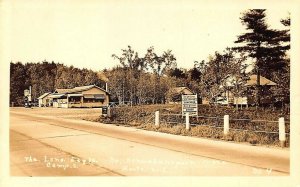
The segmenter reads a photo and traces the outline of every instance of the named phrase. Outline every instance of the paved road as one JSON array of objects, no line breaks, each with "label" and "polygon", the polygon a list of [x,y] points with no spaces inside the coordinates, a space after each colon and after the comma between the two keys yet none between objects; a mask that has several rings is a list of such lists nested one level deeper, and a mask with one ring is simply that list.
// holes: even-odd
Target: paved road
[{"label": "paved road", "polygon": [[146,131],[137,129],[77,120],[40,116],[29,113],[10,111],[10,145],[11,175],[16,176],[171,176],[266,176],[289,175],[289,149],[284,149],[260,147],[226,142],[172,135],[162,133]]}]

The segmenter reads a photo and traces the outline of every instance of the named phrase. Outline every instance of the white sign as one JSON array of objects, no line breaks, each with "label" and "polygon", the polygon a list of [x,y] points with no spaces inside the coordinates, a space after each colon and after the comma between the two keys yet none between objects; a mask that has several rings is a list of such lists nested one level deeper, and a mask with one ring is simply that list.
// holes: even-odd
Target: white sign
[{"label": "white sign", "polygon": [[28,101],[31,101],[32,100],[30,90],[26,89],[25,91],[24,89],[24,96],[28,98]]},{"label": "white sign", "polygon": [[197,116],[198,114],[198,107],[197,98],[197,94],[195,95],[182,95],[182,115],[185,116],[187,112],[188,114],[189,112],[189,116]]},{"label": "white sign", "polygon": [[24,95],[25,97],[29,95],[30,95],[30,91],[27,89],[25,90],[24,91]]}]

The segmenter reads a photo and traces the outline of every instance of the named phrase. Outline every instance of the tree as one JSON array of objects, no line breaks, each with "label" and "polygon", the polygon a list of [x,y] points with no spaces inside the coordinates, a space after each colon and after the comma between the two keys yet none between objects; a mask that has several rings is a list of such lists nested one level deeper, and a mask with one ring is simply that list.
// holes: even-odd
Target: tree
[{"label": "tree", "polygon": [[155,78],[153,74],[149,73],[142,73],[138,81],[137,89],[138,103],[141,104],[149,103],[150,101],[154,103],[153,97],[154,98],[155,98],[154,93],[155,82]]},{"label": "tree", "polygon": [[[272,80],[274,80],[277,84],[277,86],[273,87],[271,90],[274,96],[275,96],[275,100],[277,103],[281,103],[282,108],[285,104],[289,104],[290,102],[289,97],[290,99],[290,59],[289,55],[286,55],[283,59],[283,66],[282,68],[272,72],[271,77],[272,75]],[[282,39],[281,39],[285,44],[288,48],[290,45],[290,18],[289,16],[286,18],[281,20],[281,23],[287,28],[281,32],[283,32]]]},{"label": "tree", "polygon": [[147,52],[145,56],[145,61],[151,68],[154,74],[155,74],[159,77],[163,76],[167,71],[171,69],[175,69],[177,65],[175,56],[173,55],[171,50],[168,50],[164,52],[163,53],[161,56],[157,55],[154,51],[154,47],[153,46],[149,48],[148,48]]},{"label": "tree", "polygon": [[116,67],[109,71],[106,71],[105,74],[106,78],[107,77],[110,87],[109,85],[109,90],[111,94],[112,100],[118,100],[118,103],[122,104],[125,100],[125,91],[126,87],[125,83],[125,74],[126,74],[121,67]]},{"label": "tree", "polygon": [[[176,66],[176,60],[174,56],[169,49],[160,56],[158,56],[154,51],[153,46],[148,49],[146,54],[143,58],[139,57],[138,53],[133,50],[129,45],[127,49],[122,49],[122,54],[120,55],[113,54],[112,57],[118,60],[120,64],[119,71],[117,71],[121,74],[117,76],[123,76],[123,80],[122,85],[123,85],[122,90],[124,96],[123,99],[128,95],[128,99],[134,104],[144,102],[147,100],[144,95],[146,86],[144,85],[146,80],[143,80],[149,75],[145,75],[146,71],[147,70],[151,69],[156,80],[153,82],[155,86],[151,90],[154,94],[153,99],[153,103],[162,102],[164,99],[164,85],[161,85],[162,81],[159,79],[166,74],[168,70]],[[150,76],[152,81],[153,76]]]},{"label": "tree", "polygon": [[134,51],[131,47],[132,46],[128,46],[128,49],[122,49],[122,54],[119,56],[115,54],[112,55],[113,58],[119,60],[120,65],[121,64],[123,72],[124,71],[126,71],[126,80],[129,86],[126,90],[127,93],[128,91],[130,103],[136,103],[136,95],[137,87],[136,89],[137,81],[141,73],[142,72],[143,72],[147,65],[144,59],[139,57],[137,52]]},{"label": "tree", "polygon": [[173,55],[171,50],[168,50],[164,52],[161,56],[157,55],[154,51],[154,47],[149,47],[151,48],[148,48],[147,52],[144,58],[146,63],[152,70],[152,71],[156,77],[154,93],[155,104],[156,103],[165,99],[160,98],[166,96],[164,95],[166,94],[161,92],[165,89],[161,89],[161,77],[167,73],[170,69],[175,69],[177,65],[175,56]]},{"label": "tree", "polygon": [[[188,71],[189,79],[192,81],[199,81],[201,76],[201,72],[195,67],[193,68]],[[197,64],[199,62],[196,61],[193,63]]]},{"label": "tree", "polygon": [[128,49],[122,49],[122,54],[119,56],[115,54],[112,54],[112,56],[114,59],[118,59],[122,67],[127,68],[131,70],[135,70],[136,72],[143,71],[146,67],[147,65],[143,59],[144,58],[139,58],[138,53],[134,51],[131,47],[132,46],[128,46]]},{"label": "tree", "polygon": [[98,86],[103,87],[103,82],[98,78],[97,73],[91,70],[74,68],[73,66],[69,67],[62,64],[53,62],[49,63],[48,61],[44,60],[43,62],[33,63],[31,62],[24,65],[20,62],[10,64],[10,73],[11,77],[10,82],[10,102],[14,102],[16,105],[23,105],[24,90],[29,88],[30,85],[32,88],[32,99],[36,101],[38,97],[46,92],[53,92],[57,88],[72,88],[76,86],[80,86],[94,84]]},{"label": "tree", "polygon": [[11,62],[10,65],[10,105],[13,101],[14,102],[14,106],[22,106],[24,103],[24,91],[26,88],[25,82],[26,80],[26,70],[24,66],[24,65],[19,62],[18,62],[15,64]]},{"label": "tree", "polygon": [[216,51],[214,55],[209,57],[208,62],[202,61],[201,62],[195,61],[195,67],[197,70],[197,74],[201,76],[198,78],[199,82],[199,88],[195,87],[194,90],[198,90],[202,98],[208,99],[210,103],[215,103],[215,99],[219,96],[223,95],[224,93],[233,92],[237,96],[241,96],[242,92],[245,91],[245,84],[246,76],[245,71],[246,67],[244,54],[236,53],[233,49],[228,48],[221,53]]},{"label": "tree", "polygon": [[178,78],[182,79],[186,79],[187,78],[187,74],[186,73],[183,69],[175,68],[174,69],[170,69],[168,73],[169,76]]},{"label": "tree", "polygon": [[228,72],[227,61],[225,61],[225,55],[221,55],[219,52],[215,52],[214,56],[210,56],[208,62],[202,61],[199,63],[194,65],[196,66],[201,74],[201,75],[199,87],[201,91],[200,93],[202,98],[206,98],[208,99],[210,103],[214,103],[214,99],[222,93],[224,92],[224,90],[222,86],[224,81],[226,80],[228,76]]},{"label": "tree", "polygon": [[[230,92],[235,98],[239,98],[244,96],[248,96],[249,95],[249,91],[247,86],[246,84],[249,79],[248,73],[246,73],[246,70],[248,66],[249,65],[244,63],[246,59],[246,58],[242,52],[239,57],[235,56],[236,57],[232,56],[230,58],[231,63],[230,64],[229,75],[230,75],[227,79],[224,87],[226,91]],[[238,103],[236,100],[236,107],[238,110]],[[229,97],[229,94],[226,96]]]},{"label": "tree", "polygon": [[243,46],[234,47],[235,50],[246,52],[250,58],[255,59],[254,64],[254,71],[257,75],[256,94],[255,92],[256,102],[256,106],[260,105],[261,88],[260,85],[260,76],[263,75],[270,78],[270,72],[274,71],[274,69],[278,69],[282,68],[282,59],[285,55],[285,51],[290,47],[288,46],[282,46],[281,42],[287,38],[281,36],[283,36],[285,32],[272,29],[269,28],[265,21],[266,16],[265,9],[252,9],[243,13],[241,18],[242,24],[246,26],[246,28],[249,32],[239,35],[235,43],[246,44]]}]

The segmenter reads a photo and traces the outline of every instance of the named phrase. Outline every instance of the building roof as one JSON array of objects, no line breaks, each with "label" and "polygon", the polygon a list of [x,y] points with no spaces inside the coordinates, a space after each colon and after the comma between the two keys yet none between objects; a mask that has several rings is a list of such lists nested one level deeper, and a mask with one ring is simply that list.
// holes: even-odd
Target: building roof
[{"label": "building roof", "polygon": [[[265,86],[275,86],[278,85],[274,82],[262,76],[260,76],[260,85]],[[245,86],[255,86],[257,82],[257,75],[253,74],[255,75],[250,75],[249,78],[245,84]],[[235,82],[235,78],[231,76],[230,75],[227,79],[226,85],[229,86],[233,86],[233,83],[231,82]]]},{"label": "building roof", "polygon": [[[260,85],[266,85],[273,86],[277,85],[276,83],[262,76],[260,76]],[[245,85],[250,86],[256,85],[257,81],[257,75],[251,75],[250,78]]]},{"label": "building roof", "polygon": [[76,93],[77,92],[88,90],[95,87],[96,88],[97,88],[107,93],[108,94],[110,93],[105,90],[95,85],[89,85],[87,86],[76,87],[73,89]]},{"label": "building roof", "polygon": [[51,98],[60,98],[66,95],[64,94],[55,94],[55,93],[48,96]]},{"label": "building roof", "polygon": [[193,93],[189,88],[185,87],[174,87],[170,89],[171,92],[178,93],[182,93],[184,89],[185,90],[186,89],[192,93]]},{"label": "building roof", "polygon": [[73,89],[56,89],[55,92],[60,94],[69,93],[73,91]]},{"label": "building roof", "polygon": [[[74,92],[75,90],[78,91],[82,91],[90,89],[97,86],[93,85],[87,85],[89,86],[85,86],[77,87],[73,88]],[[99,88],[99,87],[98,86],[98,88]],[[100,89],[101,89],[101,88],[100,87]]]},{"label": "building roof", "polygon": [[46,92],[48,93],[45,93],[39,97],[38,98],[38,99],[42,99],[50,94],[50,92]]},{"label": "building roof", "polygon": [[88,85],[86,86],[77,87],[70,89],[57,89],[56,88],[55,93],[61,94],[76,93],[88,90],[95,87],[96,88],[97,88],[107,93],[108,95],[109,93],[107,91],[95,85]]}]

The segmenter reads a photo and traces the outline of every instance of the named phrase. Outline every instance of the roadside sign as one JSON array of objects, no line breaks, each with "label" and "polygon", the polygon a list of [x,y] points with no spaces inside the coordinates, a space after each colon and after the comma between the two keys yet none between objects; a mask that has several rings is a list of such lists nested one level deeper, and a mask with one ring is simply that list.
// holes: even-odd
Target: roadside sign
[{"label": "roadside sign", "polygon": [[108,111],[108,107],[107,106],[103,106],[102,109],[102,115],[107,115]]},{"label": "roadside sign", "polygon": [[26,89],[24,91],[24,95],[27,99],[27,101],[32,101],[31,94],[31,87],[30,90]]},{"label": "roadside sign", "polygon": [[29,95],[30,95],[30,91],[27,89],[24,90],[24,95],[25,97]]},{"label": "roadside sign", "polygon": [[188,114],[189,112],[189,116],[197,116],[198,114],[198,107],[197,98],[197,94],[195,95],[182,95],[182,115],[185,116],[187,112]]}]

